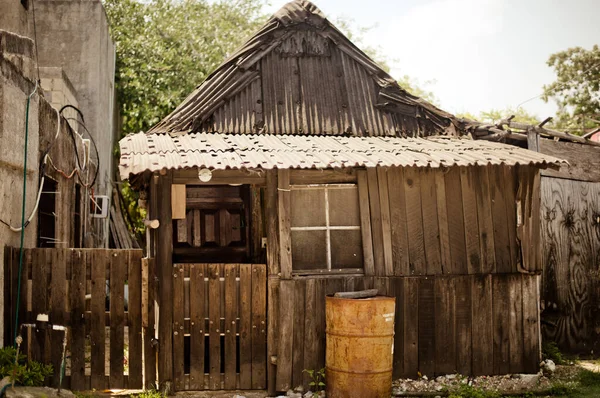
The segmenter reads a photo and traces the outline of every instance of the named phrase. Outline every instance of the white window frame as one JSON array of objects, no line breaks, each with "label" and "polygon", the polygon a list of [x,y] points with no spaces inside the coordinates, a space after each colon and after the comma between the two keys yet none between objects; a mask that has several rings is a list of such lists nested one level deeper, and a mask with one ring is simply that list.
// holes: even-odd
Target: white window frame
[{"label": "white window frame", "polygon": [[[361,226],[330,226],[330,220],[329,191],[336,189],[353,189],[358,190],[358,184],[354,183],[347,183],[345,184],[316,184],[294,185],[290,185],[290,190],[309,190],[311,189],[324,191],[325,217],[325,226],[295,227],[290,228],[291,231],[326,231],[326,251],[327,269],[316,269],[308,271],[298,270],[294,270],[295,273],[321,273],[325,271],[330,272],[335,271],[332,267],[331,233],[331,231],[342,230],[361,230]],[[355,274],[358,273],[363,273],[364,266],[360,268],[344,269],[339,269],[340,273],[344,271]],[[359,224],[360,222],[360,213],[359,215]],[[358,209],[360,212],[360,205]]]}]

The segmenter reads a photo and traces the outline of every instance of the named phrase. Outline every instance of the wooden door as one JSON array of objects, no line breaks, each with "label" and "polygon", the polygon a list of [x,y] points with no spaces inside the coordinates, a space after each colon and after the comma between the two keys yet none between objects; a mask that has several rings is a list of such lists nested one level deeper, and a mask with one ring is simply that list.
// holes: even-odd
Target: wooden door
[{"label": "wooden door", "polygon": [[174,262],[231,263],[240,263],[247,262],[250,256],[249,221],[250,214],[249,195],[248,186],[190,186],[186,188],[186,219],[176,221],[176,226],[174,230]]}]

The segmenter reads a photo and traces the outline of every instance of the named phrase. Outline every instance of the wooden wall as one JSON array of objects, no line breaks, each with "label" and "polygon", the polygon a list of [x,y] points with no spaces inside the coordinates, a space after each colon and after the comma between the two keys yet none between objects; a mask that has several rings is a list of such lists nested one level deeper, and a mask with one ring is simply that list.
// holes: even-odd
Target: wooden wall
[{"label": "wooden wall", "polygon": [[542,177],[542,236],[544,259],[542,302],[543,308],[543,330],[545,339],[555,341],[563,352],[587,354],[600,350],[600,182],[595,183],[548,177]]},{"label": "wooden wall", "polygon": [[269,318],[268,357],[277,357],[276,365],[269,368],[269,382],[276,382],[270,389],[281,391],[307,382],[301,369],[318,369],[324,365],[324,295],[339,291],[376,287],[397,298],[397,309],[394,372],[395,377],[416,377],[417,373],[432,375],[458,372],[477,375],[516,372],[536,372],[540,357],[539,294],[539,274],[541,270],[539,170],[527,167],[492,166],[439,169],[415,168],[372,168],[351,173],[315,172],[313,183],[358,183],[363,240],[364,276],[301,277],[292,273],[289,210],[289,185],[301,180],[304,184],[311,180],[306,171],[272,171],[267,174],[266,198],[269,280],[268,292]]},{"label": "wooden wall", "polygon": [[396,297],[396,310],[394,348],[394,378],[417,378],[417,371],[429,377],[455,373],[478,375],[537,372],[539,361],[539,309],[536,299],[539,293],[539,276],[522,274],[488,274],[455,276],[308,278],[282,280],[279,287],[281,327],[278,334],[279,348],[277,358],[277,391],[284,391],[299,385],[307,386],[309,381],[302,369],[319,369],[325,366],[325,295],[341,291],[351,291],[377,287],[382,294]]},{"label": "wooden wall", "polygon": [[557,170],[543,170],[541,182],[541,236],[543,251],[543,271],[541,296],[542,312],[542,331],[544,340],[556,342],[562,352],[587,355],[600,349],[600,148],[592,146],[568,142],[558,142],[546,139],[540,139],[539,151],[567,160],[569,164]]}]

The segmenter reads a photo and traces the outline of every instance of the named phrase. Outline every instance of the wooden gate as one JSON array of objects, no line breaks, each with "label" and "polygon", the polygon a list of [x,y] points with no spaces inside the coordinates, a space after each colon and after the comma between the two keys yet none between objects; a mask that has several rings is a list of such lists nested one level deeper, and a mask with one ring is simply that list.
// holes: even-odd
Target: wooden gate
[{"label": "wooden gate", "polygon": [[186,263],[174,264],[173,287],[173,369],[175,390],[266,389],[266,264],[208,264]]}]

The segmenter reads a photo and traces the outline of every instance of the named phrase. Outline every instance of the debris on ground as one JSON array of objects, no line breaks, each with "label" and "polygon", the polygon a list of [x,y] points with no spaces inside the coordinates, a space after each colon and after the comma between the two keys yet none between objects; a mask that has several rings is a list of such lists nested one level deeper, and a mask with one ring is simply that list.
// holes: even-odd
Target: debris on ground
[{"label": "debris on ground", "polygon": [[75,398],[75,395],[71,391],[63,389],[59,393],[57,389],[46,387],[26,387],[17,386],[13,387],[9,387],[5,392],[5,398],[15,398],[17,397],[22,398]]},{"label": "debris on ground", "polygon": [[517,374],[497,376],[491,376],[469,377],[458,374],[451,374],[428,379],[426,376],[416,379],[398,379],[393,382],[393,395],[398,396],[409,395],[420,392],[436,393],[456,391],[467,386],[487,391],[495,391],[505,393],[510,393],[540,390],[545,390],[552,387],[552,383],[550,379],[540,372],[537,374]]}]

